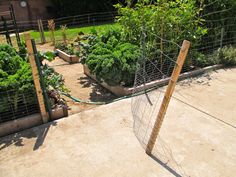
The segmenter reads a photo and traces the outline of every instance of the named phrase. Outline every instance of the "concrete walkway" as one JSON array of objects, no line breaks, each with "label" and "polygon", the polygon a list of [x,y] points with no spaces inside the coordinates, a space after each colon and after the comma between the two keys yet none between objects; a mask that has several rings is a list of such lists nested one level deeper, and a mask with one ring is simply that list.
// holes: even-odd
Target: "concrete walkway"
[{"label": "concrete walkway", "polygon": [[[164,177],[179,176],[171,170],[166,168],[153,159],[147,156],[134,135],[132,125],[131,100],[127,99],[122,101],[92,109],[49,124],[38,127],[6,137],[0,139],[0,177],[7,177],[14,176],[21,177],[135,177]],[[222,70],[212,73],[210,77],[203,77],[187,82],[187,81],[179,83],[174,96],[194,106],[199,109],[206,111],[209,115],[201,112],[185,104],[174,98],[171,102],[165,121],[161,130],[161,137],[169,146],[175,159],[182,167],[187,175],[194,177],[233,177],[236,173],[236,99],[235,95],[236,85],[236,69],[229,69],[227,70]]]}]

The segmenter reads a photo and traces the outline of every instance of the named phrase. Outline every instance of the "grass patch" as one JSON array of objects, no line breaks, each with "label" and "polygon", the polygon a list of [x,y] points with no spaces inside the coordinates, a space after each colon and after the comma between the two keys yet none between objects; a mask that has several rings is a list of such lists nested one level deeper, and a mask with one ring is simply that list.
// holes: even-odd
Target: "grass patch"
[{"label": "grass patch", "polygon": [[[112,28],[116,28],[120,26],[119,25],[115,23],[111,24],[108,24],[92,26],[84,27],[80,27],[68,28],[66,31],[67,38],[69,41],[73,41],[77,36],[77,35],[79,32],[83,32],[84,34],[88,34],[90,33],[92,29],[96,29],[98,32],[99,33],[103,31],[106,31]],[[33,39],[37,42],[35,43],[39,43],[41,42],[40,37],[40,33],[37,31],[32,30],[30,31],[26,31],[30,33],[32,39]],[[56,41],[61,41],[62,39],[62,33],[60,29],[59,29],[55,31],[55,37]],[[50,37],[50,33],[49,31],[45,31],[45,37],[47,42],[49,42],[51,41]],[[5,36],[4,35],[0,35],[0,44],[6,44]],[[15,36],[12,36],[11,39],[14,47],[17,47],[16,40]],[[24,35],[20,35],[22,41],[24,41]]]},{"label": "grass patch", "polygon": [[[110,28],[114,28],[118,27],[118,24],[104,24],[106,25],[101,25],[85,27],[72,28],[68,28],[66,31],[66,35],[68,40],[72,41],[73,40],[78,36],[76,35],[80,32],[84,32],[82,33],[86,34],[90,33],[92,29],[96,29],[98,32],[99,33],[103,31],[106,31],[110,29]],[[31,36],[37,43],[40,42],[40,33],[37,31],[29,31]],[[55,31],[55,37],[56,41],[61,41],[62,39],[62,31],[59,29]],[[51,40],[50,37],[50,31],[45,31],[45,37],[47,42],[49,42]]]}]

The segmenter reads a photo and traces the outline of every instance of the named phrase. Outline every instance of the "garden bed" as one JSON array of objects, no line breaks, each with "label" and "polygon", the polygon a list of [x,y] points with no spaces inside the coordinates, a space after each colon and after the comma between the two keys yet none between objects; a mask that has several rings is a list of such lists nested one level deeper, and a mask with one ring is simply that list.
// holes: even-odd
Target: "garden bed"
[{"label": "garden bed", "polygon": [[51,119],[54,120],[60,119],[61,118],[68,117],[68,108],[64,106],[60,106],[62,107],[59,107],[52,109],[52,115]]},{"label": "garden bed", "polygon": [[69,64],[78,63],[80,61],[79,57],[78,57],[75,55],[70,55],[59,49],[56,49],[56,53],[57,52],[59,57],[65,61],[71,63]]},{"label": "garden bed", "polygon": [[[36,113],[34,114],[28,115],[17,119],[4,122],[0,124],[0,137],[2,137],[11,134],[27,129],[43,124],[41,115],[39,114],[41,113]],[[53,109],[52,110],[52,114],[51,121],[53,121],[61,118],[68,117],[68,111],[67,107],[62,107],[64,106]]]},{"label": "garden bed", "polygon": [[[135,88],[133,87],[115,86],[111,86],[104,82],[103,82],[101,83],[100,83],[103,87],[107,89],[111,92],[117,96],[124,96],[132,94]],[[215,66],[211,66],[188,72],[186,72],[180,75],[179,80],[182,80],[191,77],[195,77],[209,71],[216,70],[224,67],[222,66],[224,65],[213,65]],[[142,89],[148,89],[159,86],[158,87],[162,86],[167,85],[170,79],[171,78],[167,78],[163,79],[150,82],[144,85],[139,86],[141,90]],[[91,74],[91,73],[87,65],[83,65],[84,73],[85,74],[89,77],[98,82],[95,75]]]}]

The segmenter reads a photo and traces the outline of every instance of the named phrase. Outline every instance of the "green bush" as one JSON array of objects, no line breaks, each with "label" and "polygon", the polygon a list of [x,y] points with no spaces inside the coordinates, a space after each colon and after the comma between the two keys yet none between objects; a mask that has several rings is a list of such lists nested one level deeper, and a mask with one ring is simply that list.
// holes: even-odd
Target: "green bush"
[{"label": "green bush", "polygon": [[221,63],[227,66],[232,66],[236,65],[236,48],[235,48],[231,46],[227,47],[223,47],[223,48],[219,50],[219,59]]},{"label": "green bush", "polygon": [[[158,60],[160,53],[157,49],[163,50],[166,55],[180,51],[177,45],[169,45],[172,43],[182,44],[182,41],[186,39],[192,42],[192,47],[198,42],[201,37],[207,33],[207,29],[202,27],[202,23],[203,19],[198,16],[202,9],[196,7],[196,0],[182,1],[163,1],[141,0],[134,4],[132,4],[130,0],[126,0],[126,6],[119,4],[115,6],[118,10],[119,14],[117,21],[122,27],[122,31],[127,41],[134,44],[140,45],[142,41],[145,45],[146,55],[151,59]],[[165,39],[171,41],[171,42],[164,41],[161,39]]]},{"label": "green bush", "polygon": [[98,36],[94,35],[88,38],[88,44],[84,48],[86,56],[85,64],[86,64],[92,73],[96,75],[97,79],[100,81],[104,81],[108,84],[112,86],[117,85],[125,85],[127,86],[133,84],[134,76],[137,69],[137,60],[140,58],[141,54],[139,47],[130,43],[122,41],[120,32],[113,29],[109,31]]},{"label": "green bush", "polygon": [[219,64],[219,62],[218,51],[216,51],[212,54],[205,55],[203,54],[198,52],[194,52],[194,53],[192,57],[193,59],[192,58],[193,62],[193,65],[197,67],[205,67],[214,65]]}]

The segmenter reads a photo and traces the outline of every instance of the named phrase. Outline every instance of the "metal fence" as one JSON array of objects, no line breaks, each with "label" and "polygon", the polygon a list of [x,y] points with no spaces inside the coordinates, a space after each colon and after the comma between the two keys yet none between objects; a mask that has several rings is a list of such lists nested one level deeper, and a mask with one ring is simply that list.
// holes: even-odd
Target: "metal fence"
[{"label": "metal fence", "polygon": [[[113,12],[106,12],[92,13],[80,15],[64,17],[60,18],[56,18],[54,19],[56,27],[56,28],[60,28],[61,25],[66,25],[69,27],[75,27],[90,26],[108,23],[111,23],[115,21],[115,17],[117,16],[117,12],[115,11],[111,11]],[[38,25],[37,20],[32,20],[34,21],[17,21],[17,25],[19,30],[21,31],[32,30],[38,30]],[[48,20],[43,19],[42,21],[44,29],[47,30],[48,28]]]},{"label": "metal fence", "polygon": [[34,89],[30,89],[26,91],[23,91],[23,92],[16,89],[15,90],[11,90],[0,92],[0,124],[4,122],[5,122],[21,118],[35,113],[39,113],[39,109],[37,99],[36,94]]}]

